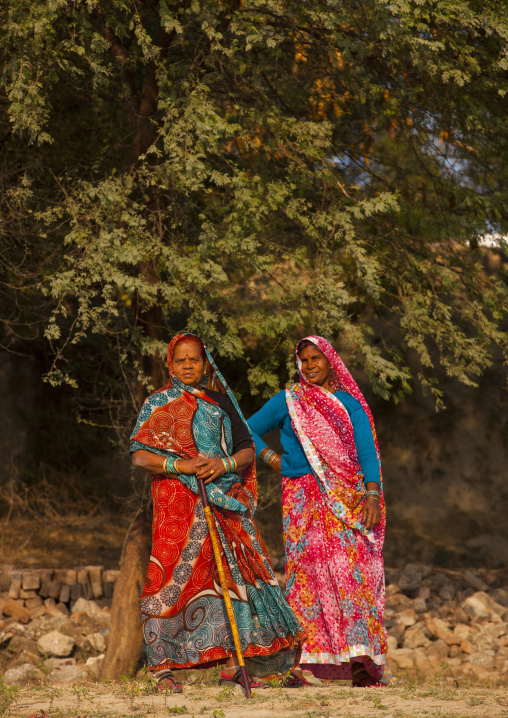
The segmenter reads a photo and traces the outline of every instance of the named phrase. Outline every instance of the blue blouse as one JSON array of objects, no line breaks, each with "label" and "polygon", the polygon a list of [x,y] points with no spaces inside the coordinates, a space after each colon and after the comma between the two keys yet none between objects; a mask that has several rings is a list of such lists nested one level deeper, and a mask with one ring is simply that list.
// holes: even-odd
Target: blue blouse
[{"label": "blue blouse", "polygon": [[[256,454],[258,458],[262,450],[268,448],[261,437],[272,430],[281,429],[280,437],[284,452],[281,457],[281,472],[283,476],[295,478],[313,472],[297,436],[293,429],[286,402],[285,391],[281,391],[273,397],[256,413],[247,421],[254,438]],[[338,391],[334,394],[342,403],[348,412],[352,422],[358,458],[364,478],[364,483],[373,482],[380,483],[380,469],[369,419],[359,401],[346,392]]]}]

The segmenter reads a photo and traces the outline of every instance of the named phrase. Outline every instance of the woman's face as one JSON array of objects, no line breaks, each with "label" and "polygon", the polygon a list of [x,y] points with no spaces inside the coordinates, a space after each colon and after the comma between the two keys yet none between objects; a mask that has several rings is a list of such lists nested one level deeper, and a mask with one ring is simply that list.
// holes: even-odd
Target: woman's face
[{"label": "woman's face", "polygon": [[302,372],[309,383],[327,387],[331,366],[324,354],[316,347],[312,345],[307,345],[299,354],[302,366]]},{"label": "woman's face", "polygon": [[192,339],[179,341],[174,348],[173,357],[173,369],[174,375],[184,384],[198,389],[203,376],[205,367],[205,361],[202,355],[202,348],[200,344],[197,340]]}]

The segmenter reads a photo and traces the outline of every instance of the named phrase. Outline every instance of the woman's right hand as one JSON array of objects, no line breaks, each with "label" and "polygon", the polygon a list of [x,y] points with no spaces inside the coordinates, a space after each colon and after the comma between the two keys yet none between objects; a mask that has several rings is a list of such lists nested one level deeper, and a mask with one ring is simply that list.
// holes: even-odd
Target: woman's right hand
[{"label": "woman's right hand", "polygon": [[185,474],[195,474],[197,469],[197,464],[204,457],[199,456],[188,459],[178,459],[177,464],[178,469],[178,473]]}]

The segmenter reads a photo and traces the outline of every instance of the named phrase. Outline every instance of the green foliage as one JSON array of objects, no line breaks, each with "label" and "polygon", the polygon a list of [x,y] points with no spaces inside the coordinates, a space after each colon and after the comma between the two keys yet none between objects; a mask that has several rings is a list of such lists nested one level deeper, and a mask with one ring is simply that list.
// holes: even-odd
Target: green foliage
[{"label": "green foliage", "polygon": [[0,716],[3,716],[11,705],[16,702],[19,689],[14,686],[9,686],[0,679]]},{"label": "green foliage", "polygon": [[184,329],[198,333],[225,364],[240,366],[251,384],[240,389],[268,397],[287,379],[284,367],[297,339],[308,332],[324,334],[337,342],[352,362],[360,362],[378,395],[395,398],[410,391],[414,378],[440,398],[436,375],[439,369],[469,385],[490,365],[495,348],[508,349],[503,323],[507,305],[506,270],[488,271],[478,237],[488,230],[506,232],[508,172],[508,25],[504,1],[408,0],[328,3],[270,0],[178,1],[64,0],[36,3],[7,0],[0,30],[0,125],[4,141],[1,182],[3,311],[6,345],[17,350],[36,335],[42,352],[53,356],[45,377],[55,385],[66,383],[86,394],[85,420],[119,428],[129,426],[146,392],[163,382],[165,348],[171,334]]}]

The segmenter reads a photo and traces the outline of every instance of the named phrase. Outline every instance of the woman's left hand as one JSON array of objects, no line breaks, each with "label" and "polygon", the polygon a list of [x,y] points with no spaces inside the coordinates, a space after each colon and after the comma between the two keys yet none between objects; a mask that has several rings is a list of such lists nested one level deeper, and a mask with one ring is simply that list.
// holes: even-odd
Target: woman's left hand
[{"label": "woman's left hand", "polygon": [[225,473],[225,468],[221,458],[215,458],[199,457],[195,465],[197,479],[204,479],[204,483],[207,484]]},{"label": "woman's left hand", "polygon": [[367,530],[374,528],[381,520],[381,513],[379,501],[373,498],[367,498],[364,503],[364,505],[362,510],[361,521],[365,526]]}]

